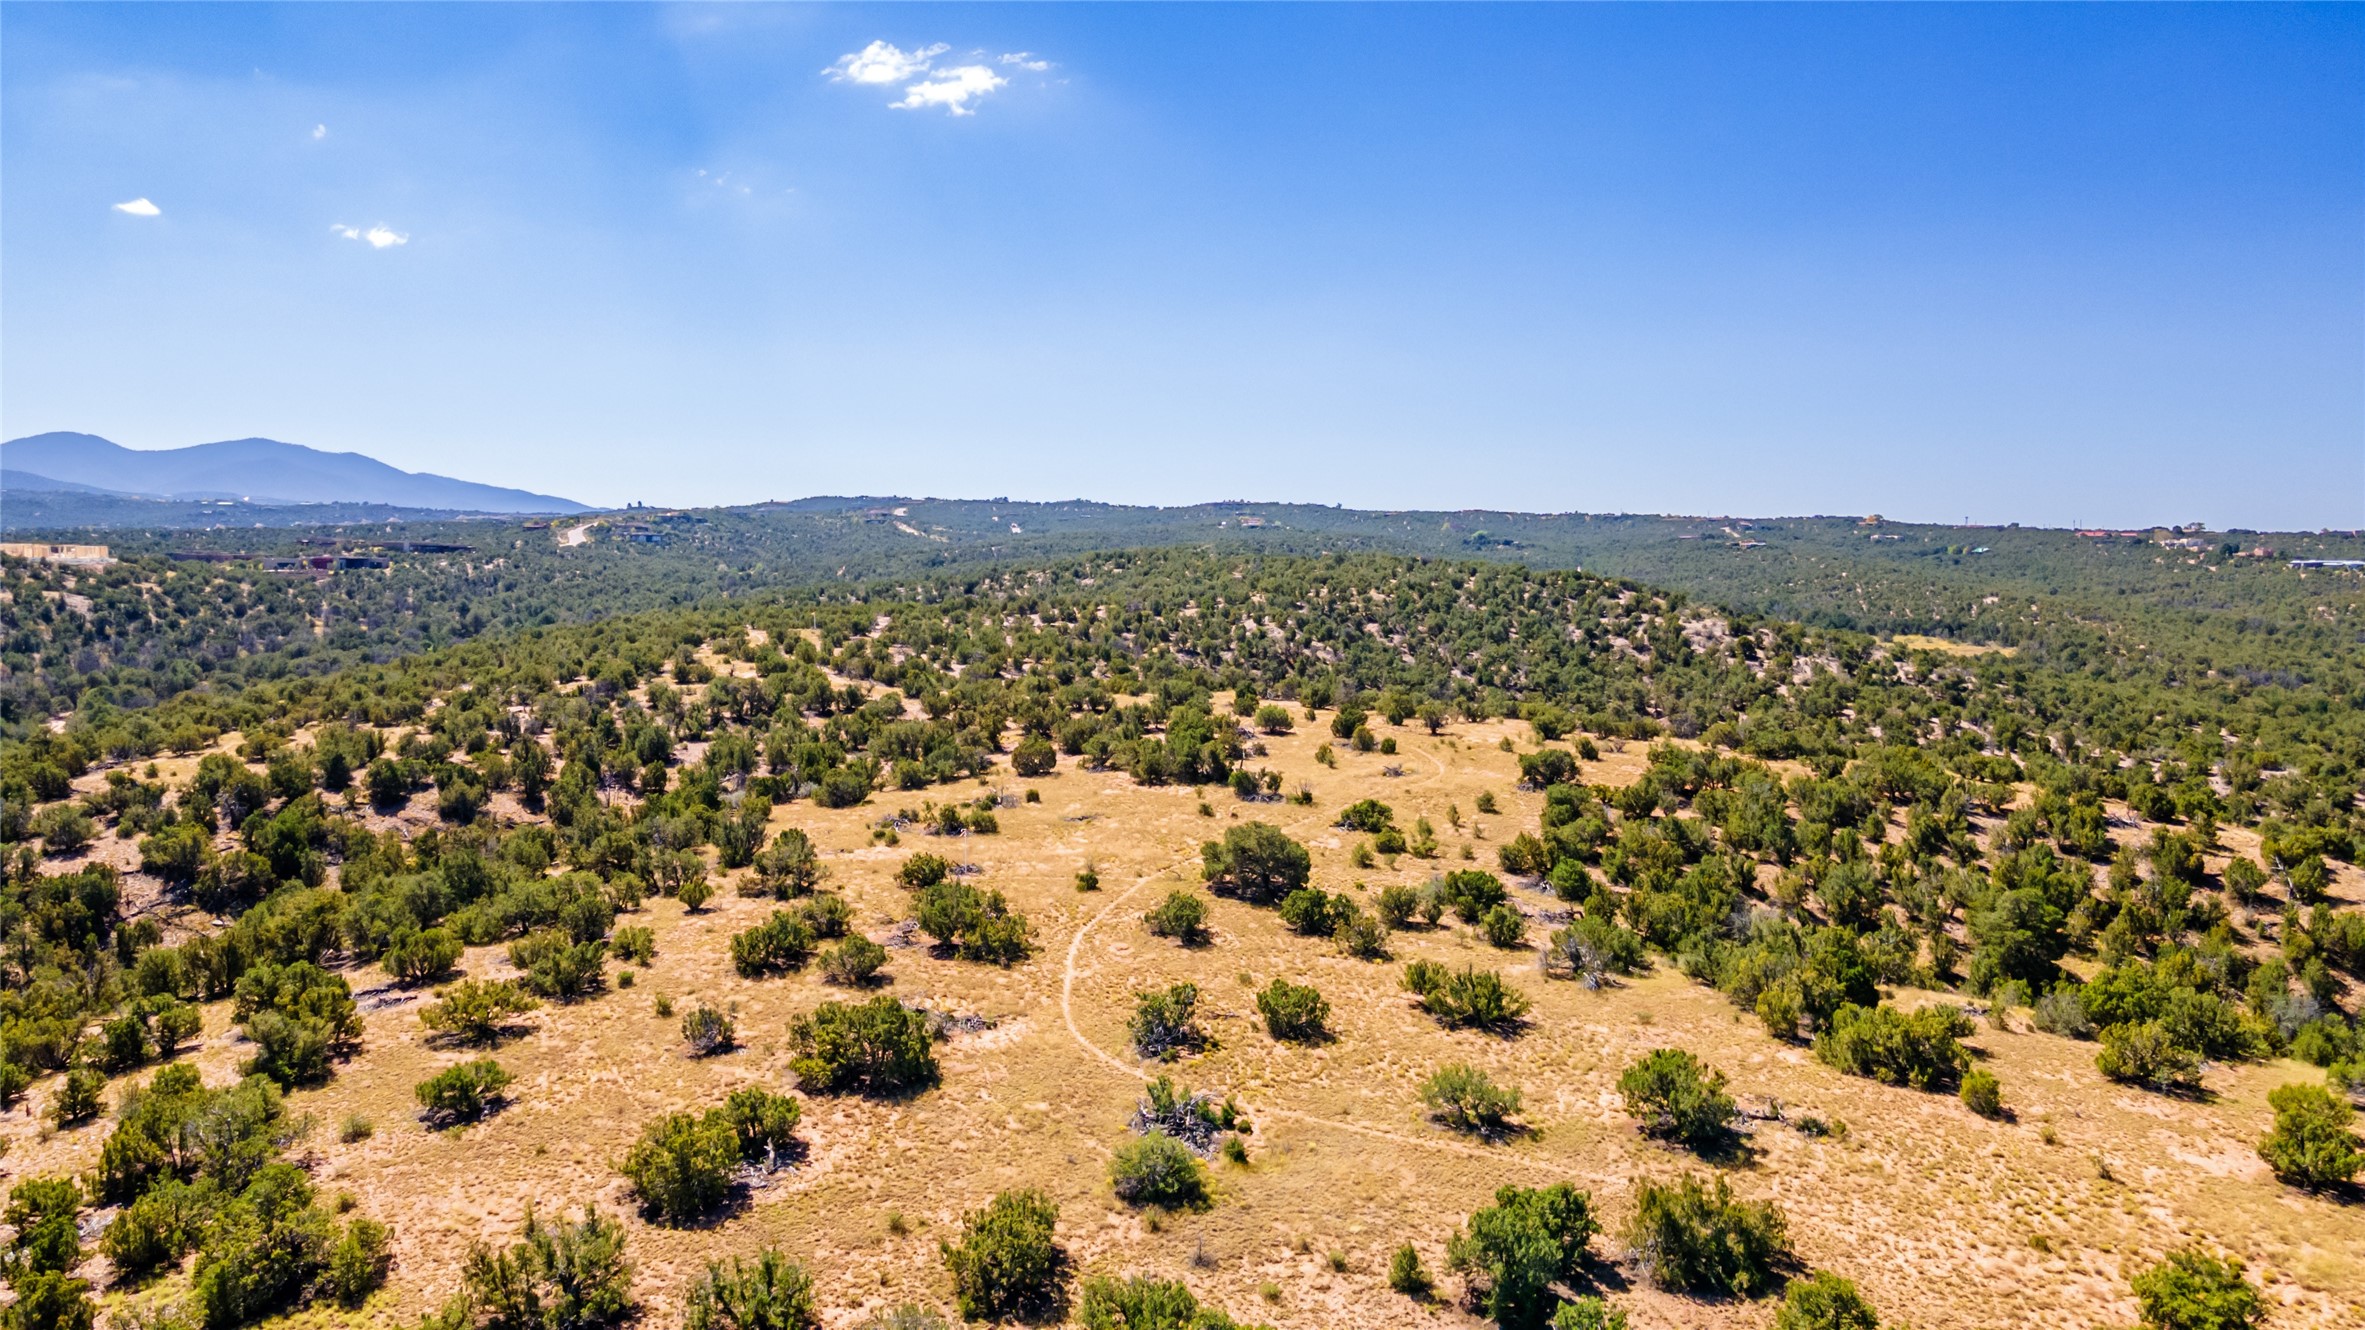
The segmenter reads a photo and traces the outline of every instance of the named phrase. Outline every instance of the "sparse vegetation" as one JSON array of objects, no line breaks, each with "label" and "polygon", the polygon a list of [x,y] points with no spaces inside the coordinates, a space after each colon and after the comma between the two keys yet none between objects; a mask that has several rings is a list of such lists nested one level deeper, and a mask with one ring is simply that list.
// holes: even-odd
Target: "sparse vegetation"
[{"label": "sparse vegetation", "polygon": [[[0,891],[14,927],[0,1001],[0,1096],[68,1129],[50,1140],[27,1118],[8,1160],[30,1182],[69,1165],[117,1216],[95,1243],[125,1282],[159,1278],[197,1321],[350,1297],[384,1277],[385,1239],[319,1200],[266,1223],[288,1178],[247,1193],[294,1137],[279,1087],[328,1085],[310,1141],[363,1197],[385,1195],[395,1127],[364,1148],[351,1105],[384,1115],[361,1032],[416,1009],[436,1048],[492,1046],[529,1023],[557,1111],[584,1095],[546,1050],[673,1052],[674,1010],[737,996],[750,1054],[656,1079],[754,1074],[807,987],[713,982],[720,916],[749,923],[772,907],[704,902],[715,887],[783,902],[750,951],[764,975],[811,963],[834,984],[861,985],[897,956],[895,991],[946,1012],[835,1003],[790,1026],[797,1078],[814,1091],[901,1094],[937,1081],[932,1026],[963,1036],[942,1075],[1001,1074],[984,1022],[1030,1022],[1028,1060],[1068,1036],[1029,1003],[1071,989],[1079,1036],[1110,1053],[1151,1015],[1144,1056],[1175,1056],[1260,1019],[1279,1038],[1336,1026],[1400,1069],[1474,1057],[1508,1083],[1641,1031],[1706,1049],[1700,1011],[1650,985],[1589,994],[1464,964],[1541,940],[1540,973],[1600,986],[1657,962],[1731,1001],[1735,1018],[1874,1082],[1959,1092],[1970,1112],[2005,1116],[2003,1086],[2043,1086],[2048,1121],[2026,1133],[1959,1124],[2008,1158],[2056,1140],[2134,1180],[2120,1094],[2027,1070],[2076,1037],[2123,1083],[2192,1093],[2204,1065],[2283,1057],[2326,1069],[2326,1087],[2288,1086],[2247,1132],[2329,1243],[2346,1238],[2359,1150],[2344,1099],[2365,1075],[2354,997],[2361,962],[2348,582],[2188,551],[2252,627],[2215,639],[2218,610],[2098,606],[2084,586],[2165,551],[2120,540],[2042,556],[2067,593],[1919,599],[1952,554],[1905,539],[1826,566],[1844,599],[1805,576],[1761,593],[1896,627],[1905,611],[2021,650],[1957,655],[1578,576],[1353,553],[1302,561],[1278,545],[1247,561],[1157,550],[1007,570],[898,564],[893,588],[835,580],[827,598],[735,583],[731,600],[600,618],[577,569],[468,574],[401,557],[385,577],[281,580],[124,546],[125,568],[73,573],[89,612],[59,610],[62,575],[9,560],[0,572],[39,650],[12,653],[0,722]],[[1167,890],[1137,817],[1183,816],[1221,786],[1190,921],[1143,916],[1153,935],[1203,941],[1209,890],[1278,911],[1204,954],[1141,945],[1120,909],[1060,964],[1096,905],[1067,898],[1067,872],[1139,883],[1127,910]],[[968,1085],[830,1142],[935,1169],[947,1136],[1033,1110]],[[1676,1253],[1763,1293],[1739,1255],[1769,1244],[1701,1181],[1697,1206],[1657,1201]],[[1702,1145],[1732,1110],[1720,1076],[1698,1064],[1621,1090],[1652,1132]],[[686,1112],[729,1177],[793,1148],[794,1100]],[[1411,1100],[1305,1097],[1293,1075],[1334,1059],[1250,1049],[1258,1102],[1403,1131]],[[95,1308],[36,1221],[18,1268],[11,1323],[76,1326]],[[465,1323],[512,1330],[604,1325],[617,1314],[544,1281],[539,1302],[471,1284]],[[757,519],[718,513],[637,554],[701,587]],[[1518,1095],[1465,1065],[1474,1081],[1421,1087],[1424,1105],[1459,1131],[1513,1131]],[[1411,994],[1448,1029],[1529,1034],[1501,1044],[1369,1009],[1369,973],[1328,953],[1375,958],[1397,944]],[[1334,718],[1324,802],[1346,825],[1309,845],[1247,818],[1291,788],[1290,826],[1327,823],[1301,779]],[[1883,1102],[1878,1085],[1819,1076],[1812,1108],[1767,1118],[1812,1135]],[[166,1061],[213,1021],[206,1066],[226,1052],[223,1004],[254,1079],[210,1091]],[[1953,992],[1999,1013],[1980,1066],[1946,1009],[1884,1006],[1883,990]],[[1248,1158],[1239,1132],[1172,1103],[1157,1125],[1190,1159]],[[1777,1325],[1866,1324],[1821,1276],[1793,1281]],[[653,1006],[596,1003],[607,953],[642,968],[668,956]],[[1224,1180],[1245,1199],[1308,1165],[1285,1134]],[[1994,531],[1978,576],[2005,590],[2051,533]],[[1038,806],[971,782],[1017,762],[1065,753]],[[195,685],[165,686],[128,646],[186,630]],[[72,845],[131,862],[169,887],[163,911],[142,907],[155,884],[46,854]],[[1960,1177],[1864,1180],[1867,1216]],[[2094,1202],[2070,1198],[2048,1241],[2074,1269]],[[463,1117],[499,1090],[452,1081],[421,1106]],[[465,1170],[524,1120],[436,1144]],[[1840,557],[1801,523],[1752,555]],[[1946,1321],[1933,1293],[1880,1284],[1901,1319]],[[1752,1092],[1797,1094],[1771,1045],[1749,1063]],[[302,1283],[250,1282],[239,1262],[291,1251]],[[1036,971],[942,980],[953,959],[1017,964],[1042,944]],[[2174,1277],[2238,1306],[2259,1294],[2185,1264]],[[2216,1113],[2255,1111],[2259,1070],[2235,1070]],[[769,1294],[716,1318],[802,1323]],[[1613,1307],[1548,1305],[1556,1327],[1612,1323]],[[577,1152],[555,1144],[520,1176],[547,1187]],[[1365,755],[1386,737],[1421,755],[1394,770]],[[2178,1226],[2193,1218],[2182,1182],[2154,1193]],[[464,587],[482,631],[459,631],[446,595]],[[277,535],[176,535],[203,550]],[[374,662],[334,625],[369,621]],[[1443,739],[1387,734],[1400,711]],[[2263,1201],[2264,1177],[2213,1181]],[[687,1268],[655,1297],[695,1296]],[[1794,1183],[1777,1148],[1765,1186]],[[1325,1314],[1291,1285],[1292,1316]]]}]

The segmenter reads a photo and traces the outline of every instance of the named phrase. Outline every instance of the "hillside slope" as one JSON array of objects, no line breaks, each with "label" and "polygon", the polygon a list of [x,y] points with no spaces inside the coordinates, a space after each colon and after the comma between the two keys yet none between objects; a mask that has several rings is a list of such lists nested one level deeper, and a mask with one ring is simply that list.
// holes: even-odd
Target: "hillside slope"
[{"label": "hillside slope", "polygon": [[61,482],[127,495],[184,498],[266,498],[292,503],[363,502],[427,509],[491,512],[579,512],[586,506],[563,498],[424,473],[407,472],[358,453],[333,453],[268,439],[250,438],[159,450],[133,450],[94,435],[56,431],[0,443],[0,482],[9,473],[30,473],[50,483],[25,486],[52,490]]}]

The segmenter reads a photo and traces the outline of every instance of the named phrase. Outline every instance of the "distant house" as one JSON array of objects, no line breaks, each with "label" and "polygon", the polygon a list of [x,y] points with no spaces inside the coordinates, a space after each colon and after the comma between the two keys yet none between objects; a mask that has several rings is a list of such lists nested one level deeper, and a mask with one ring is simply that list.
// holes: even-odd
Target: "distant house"
[{"label": "distant house", "polygon": [[2365,560],[2303,559],[2292,559],[2288,565],[2295,569],[2365,570]]},{"label": "distant house", "polygon": [[610,529],[617,539],[629,543],[654,544],[665,544],[668,540],[668,535],[642,523],[622,523],[611,525]]},{"label": "distant house", "polygon": [[114,563],[107,545],[50,544],[33,542],[0,542],[0,555],[61,565],[102,567]]}]

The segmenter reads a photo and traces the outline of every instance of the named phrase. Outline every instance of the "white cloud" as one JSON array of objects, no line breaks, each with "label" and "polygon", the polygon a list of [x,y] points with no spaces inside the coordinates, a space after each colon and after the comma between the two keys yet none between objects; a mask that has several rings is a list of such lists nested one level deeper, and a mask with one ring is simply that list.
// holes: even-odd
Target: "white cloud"
[{"label": "white cloud", "polygon": [[1032,72],[1046,72],[1053,67],[1053,62],[1038,58],[1031,52],[1003,53],[999,58],[999,63]]},{"label": "white cloud", "polygon": [[891,105],[900,109],[918,109],[942,105],[955,117],[975,114],[968,102],[1006,86],[1008,81],[983,65],[969,65],[935,71],[928,79],[907,85],[903,99]]},{"label": "white cloud", "polygon": [[365,242],[375,249],[380,249],[407,244],[410,237],[405,233],[399,233],[381,224],[372,226],[366,229],[342,224],[332,224],[331,231],[345,238]]},{"label": "white cloud", "polygon": [[950,48],[941,43],[907,52],[884,41],[874,41],[859,52],[845,55],[822,72],[834,80],[873,85],[900,84],[927,73],[934,58]]},{"label": "white cloud", "polygon": [[133,200],[112,205],[113,210],[130,215],[142,217],[153,217],[161,215],[161,209],[144,196]]},{"label": "white cloud", "polygon": [[316,124],[310,135],[313,140],[318,141],[324,139],[329,134],[325,124]]}]

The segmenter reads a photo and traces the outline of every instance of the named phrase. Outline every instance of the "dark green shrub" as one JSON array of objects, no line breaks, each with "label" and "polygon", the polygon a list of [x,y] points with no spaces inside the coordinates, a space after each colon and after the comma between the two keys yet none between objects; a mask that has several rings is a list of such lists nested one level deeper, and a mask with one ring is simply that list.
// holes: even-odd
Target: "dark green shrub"
[{"label": "dark green shrub", "polygon": [[1176,939],[1187,946],[1199,945],[1206,940],[1206,901],[1196,893],[1178,889],[1172,892],[1158,905],[1145,914],[1144,923],[1153,936]]},{"label": "dark green shrub", "polygon": [[2269,1101],[2276,1115],[2272,1131],[2257,1144],[2260,1156],[2283,1182],[2310,1190],[2319,1190],[2350,1181],[2365,1164],[2365,1150],[2348,1126],[2353,1114],[2352,1108],[2320,1086],[2289,1083],[2270,1092]]},{"label": "dark green shrub", "polygon": [[1402,985],[1416,995],[1422,1008],[1446,1026],[1497,1029],[1514,1026],[1525,1016],[1530,1002],[1496,972],[1468,967],[1453,972],[1434,962],[1419,961],[1409,964]]},{"label": "dark green shrub", "polygon": [[1551,1285],[1573,1280],[1582,1269],[1589,1240],[1600,1229],[1591,1215],[1589,1195],[1564,1182],[1541,1188],[1501,1187],[1493,1205],[1476,1211],[1448,1243],[1449,1266],[1464,1277],[1479,1310],[1505,1328],[1543,1326],[1559,1299]]},{"label": "dark green shrub", "polygon": [[708,1261],[704,1275],[688,1290],[682,1330],[818,1330],[820,1319],[815,1306],[811,1276],[776,1248],[765,1247],[752,1264],[734,1256],[727,1269],[720,1261]]},{"label": "dark green shrub", "polygon": [[769,894],[779,898],[801,896],[815,889],[827,873],[807,833],[797,828],[782,829],[771,843],[756,854],[753,860],[754,875],[741,883],[741,894]]},{"label": "dark green shrub", "polygon": [[1416,1247],[1408,1241],[1395,1249],[1391,1255],[1388,1274],[1388,1284],[1392,1290],[1409,1297],[1423,1299],[1430,1295],[1434,1287],[1434,1280],[1423,1263]]},{"label": "dark green shrub", "polygon": [[1504,950],[1524,946],[1527,926],[1525,916],[1509,904],[1501,904],[1490,909],[1480,922],[1480,931],[1490,945]]},{"label": "dark green shrub", "polygon": [[1383,888],[1376,899],[1375,910],[1379,921],[1391,930],[1404,929],[1419,911],[1420,893],[1416,888],[1402,884],[1392,884]]},{"label": "dark green shrub", "polygon": [[682,1036],[694,1057],[704,1057],[727,1051],[737,1046],[735,1022],[727,1013],[703,1003],[681,1019]]},{"label": "dark green shrub", "polygon": [[1393,811],[1388,805],[1368,798],[1356,802],[1343,809],[1336,824],[1340,828],[1361,833],[1372,834],[1393,826]]},{"label": "dark green shrub", "polygon": [[524,972],[522,983],[526,989],[546,999],[567,1003],[597,992],[605,983],[604,963],[608,944],[601,940],[578,942],[561,929],[544,929],[511,943],[508,954],[512,964]]},{"label": "dark green shrub", "polygon": [[1337,905],[1344,901],[1343,897],[1337,899],[1315,888],[1302,888],[1292,892],[1282,900],[1278,912],[1283,923],[1293,931],[1306,936],[1330,936],[1335,929]]},{"label": "dark green shrub", "polygon": [[939,1075],[924,1014],[903,1007],[891,997],[882,994],[860,1005],[824,1001],[811,1016],[792,1021],[790,1032],[795,1055],[790,1066],[804,1087],[821,1092],[858,1092],[873,1095],[894,1095],[933,1084]]},{"label": "dark green shrub", "polygon": [[1665,1048],[1655,1050],[1627,1068],[1618,1083],[1627,1111],[1641,1122],[1644,1133],[1698,1149],[1714,1148],[1729,1137],[1737,1106],[1725,1090],[1726,1079],[1721,1071],[1706,1067],[1685,1050]]},{"label": "dark green shrub", "polygon": [[157,1055],[166,1058],[198,1035],[202,1028],[202,1013],[195,1005],[174,1001],[161,1001],[155,1011],[154,1038]]},{"label": "dark green shrub", "polygon": [[2170,1252],[2162,1262],[2133,1275],[2130,1281],[2144,1326],[2157,1330],[2252,1330],[2267,1321],[2268,1307],[2255,1288],[2244,1277],[2244,1263],[2237,1258],[2218,1259],[2192,1246]]},{"label": "dark green shrub", "polygon": [[635,925],[615,929],[610,940],[611,950],[623,961],[645,967],[652,963],[656,952],[654,934],[648,927]]},{"label": "dark green shrub", "polygon": [[1084,1282],[1077,1309],[1077,1320],[1087,1330],[1244,1330],[1227,1314],[1216,1308],[1202,1305],[1183,1283],[1138,1276],[1123,1280],[1098,1275]]},{"label": "dark green shrub", "polygon": [[1053,745],[1046,739],[1036,736],[1023,741],[1013,749],[1010,759],[1013,772],[1021,777],[1035,778],[1050,774],[1056,767],[1057,752]]},{"label": "dark green shrub", "polygon": [[923,889],[916,906],[917,927],[953,949],[963,958],[1008,966],[1023,960],[1031,950],[1030,930],[1023,916],[1010,911],[1000,892],[982,892],[959,881],[947,880]]},{"label": "dark green shrub", "polygon": [[529,1207],[520,1241],[506,1252],[473,1245],[462,1270],[463,1291],[436,1320],[438,1330],[599,1330],[626,1322],[635,1310],[631,1294],[632,1270],[625,1257],[626,1233],[621,1223],[587,1205],[580,1220],[544,1224]]},{"label": "dark green shrub", "polygon": [[1117,1197],[1129,1204],[1165,1207],[1183,1207],[1201,1204],[1206,1198],[1206,1177],[1201,1161],[1181,1142],[1161,1131],[1152,1131],[1127,1142],[1116,1151],[1110,1163],[1110,1181]]},{"label": "dark green shrub", "polygon": [[737,1143],[739,1155],[743,1162],[773,1164],[795,1149],[794,1133],[801,1120],[801,1104],[795,1098],[752,1087],[733,1091],[720,1109],[714,1110],[708,1116],[717,1117],[728,1127]]},{"label": "dark green shrub", "polygon": [[843,897],[832,892],[817,892],[796,906],[797,917],[820,939],[836,939],[845,937],[853,919],[853,908]]},{"label": "dark green shrub", "polygon": [[205,1181],[223,1193],[236,1193],[245,1186],[257,1169],[274,1158],[284,1110],[281,1092],[275,1082],[257,1076],[222,1090],[206,1090],[195,1067],[184,1063],[162,1068],[146,1085],[126,1091],[115,1128],[101,1149],[95,1179],[101,1196],[110,1203],[127,1203],[167,1177]]},{"label": "dark green shrub", "polygon": [[89,1296],[90,1286],[87,1281],[52,1272],[26,1272],[14,1281],[16,1300],[0,1313],[0,1325],[9,1330],[91,1330],[95,1318],[96,1306]]},{"label": "dark green shrub", "polygon": [[1466,869],[1444,874],[1435,884],[1439,901],[1466,924],[1478,925],[1492,910],[1509,902],[1507,890],[1498,877],[1482,870]]},{"label": "dark green shrub", "polygon": [[302,1303],[325,1271],[339,1237],[329,1216],[313,1204],[312,1184],[302,1171],[289,1164],[271,1163],[257,1170],[242,1192],[212,1216],[193,1266],[192,1287],[207,1330],[230,1330]]},{"label": "dark green shrub", "polygon": [[11,1189],[4,1219],[17,1232],[6,1253],[6,1265],[12,1272],[29,1270],[44,1273],[67,1273],[83,1258],[78,1222],[85,1200],[79,1184],[71,1177],[28,1177],[16,1183]]},{"label": "dark green shrub", "polygon": [[1521,1094],[1514,1088],[1498,1087],[1484,1071],[1469,1065],[1456,1063],[1443,1066],[1424,1083],[1420,1096],[1433,1117],[1452,1129],[1491,1136],[1504,1133],[1521,1106]]},{"label": "dark green shrub", "polygon": [[1318,1042],[1328,1038],[1329,1003],[1313,986],[1295,984],[1277,977],[1256,997],[1256,1005],[1274,1039],[1292,1042]]},{"label": "dark green shrub", "polygon": [[1625,1312],[1610,1305],[1600,1297],[1585,1296],[1557,1307],[1550,1323],[1551,1330],[1628,1330],[1629,1320]]},{"label": "dark green shrub", "polygon": [[486,1058],[461,1063],[445,1069],[415,1087],[415,1095],[429,1120],[438,1126],[478,1119],[501,1105],[502,1093],[515,1079],[493,1059]]},{"label": "dark green shrub", "polygon": [[1206,880],[1217,889],[1259,904],[1270,904],[1305,886],[1311,874],[1311,857],[1307,849],[1270,824],[1251,821],[1228,829],[1222,842],[1206,842],[1202,848],[1202,872]]},{"label": "dark green shrub", "polygon": [[463,1043],[475,1045],[492,1044],[507,1031],[513,1018],[538,1008],[538,1003],[513,982],[465,979],[439,990],[437,1001],[421,1010],[421,1020],[427,1027]]},{"label": "dark green shrub", "polygon": [[149,1188],[120,1212],[100,1237],[99,1250],[125,1279],[142,1279],[178,1262],[195,1243],[209,1215],[213,1199],[211,1194],[173,1178]]},{"label": "dark green shrub", "polygon": [[1878,1315],[1850,1280],[1819,1270],[1805,1279],[1794,1280],[1785,1288],[1784,1297],[1775,1314],[1772,1330],[1879,1330]]},{"label": "dark green shrub", "polygon": [[824,953],[821,963],[822,973],[830,982],[847,986],[859,986],[868,983],[886,963],[888,956],[885,946],[858,935],[846,939]]},{"label": "dark green shrub", "polygon": [[912,856],[903,863],[897,874],[898,879],[907,889],[922,890],[948,880],[952,865],[945,859],[932,853],[922,852]]},{"label": "dark green shrub", "polygon": [[940,1251],[953,1279],[957,1311],[968,1320],[1024,1318],[1055,1305],[1064,1273],[1064,1255],[1053,1240],[1059,1208],[1040,1191],[1020,1190],[999,1193],[985,1208],[965,1214],[960,1242],[940,1242]]},{"label": "dark green shrub", "polygon": [[619,1168],[631,1181],[647,1213],[657,1223],[679,1226],[709,1214],[725,1200],[742,1157],[730,1124],[719,1115],[667,1114],[648,1125]]},{"label": "dark green shrub", "polygon": [[1205,1043],[1205,1035],[1196,1022],[1196,1009],[1199,993],[1195,984],[1183,980],[1165,989],[1147,991],[1137,995],[1135,1013],[1128,1026],[1135,1047],[1140,1056],[1170,1059],[1184,1051],[1196,1049]]},{"label": "dark green shrub", "polygon": [[1850,1004],[1839,1007],[1828,1029],[1814,1041],[1817,1058],[1847,1073],[1920,1090],[1940,1090],[1952,1087],[1969,1064],[1969,1054],[1957,1042],[1973,1031],[1972,1022],[1957,1008],[1941,1005],[1926,1007],[1907,1015],[1887,1006],[1861,1007]]},{"label": "dark green shrub", "polygon": [[1965,1106],[1981,1117],[1992,1119],[2002,1118],[2005,1112],[1998,1079],[1986,1070],[1974,1068],[1963,1077],[1960,1089],[1960,1097]]},{"label": "dark green shrub", "polygon": [[386,948],[380,959],[387,973],[399,983],[410,985],[430,981],[449,973],[463,951],[459,939],[446,929],[431,928],[402,935]]},{"label": "dark green shrub", "polygon": [[816,940],[812,928],[788,910],[775,910],[765,922],[734,935],[730,948],[734,967],[743,978],[756,978],[771,974],[802,969],[814,948]]},{"label": "dark green shrub", "polygon": [[314,1289],[316,1295],[350,1308],[357,1307],[384,1284],[392,1266],[391,1229],[381,1223],[358,1215],[350,1222],[330,1253]]},{"label": "dark green shrub", "polygon": [[51,1106],[50,1115],[53,1122],[60,1127],[76,1126],[94,1119],[103,1107],[102,1097],[107,1078],[98,1068],[77,1066],[68,1071]]},{"label": "dark green shrub", "polygon": [[1362,960],[1380,960],[1388,957],[1388,929],[1379,919],[1356,908],[1352,902],[1338,897],[1335,901],[1337,909],[1332,935],[1342,953]]},{"label": "dark green shrub", "polygon": [[1597,988],[1610,976],[1634,973],[1643,967],[1647,958],[1642,937],[1610,919],[1589,914],[1550,935],[1542,957],[1545,973],[1576,978],[1588,987]]},{"label": "dark green shrub", "polygon": [[2187,1091],[2200,1086],[2200,1053],[2182,1045],[2161,1021],[2112,1024],[2101,1032],[2101,1048],[2096,1057],[2096,1068],[2108,1079],[2162,1091]]},{"label": "dark green shrub", "polygon": [[1779,1282],[1777,1267],[1789,1258],[1785,1219],[1772,1203],[1736,1201],[1721,1177],[1709,1189],[1688,1175],[1672,1185],[1639,1182],[1636,1211],[1626,1231],[1627,1246],[1647,1279],[1660,1288],[1697,1295],[1754,1297],[1771,1291]]}]

